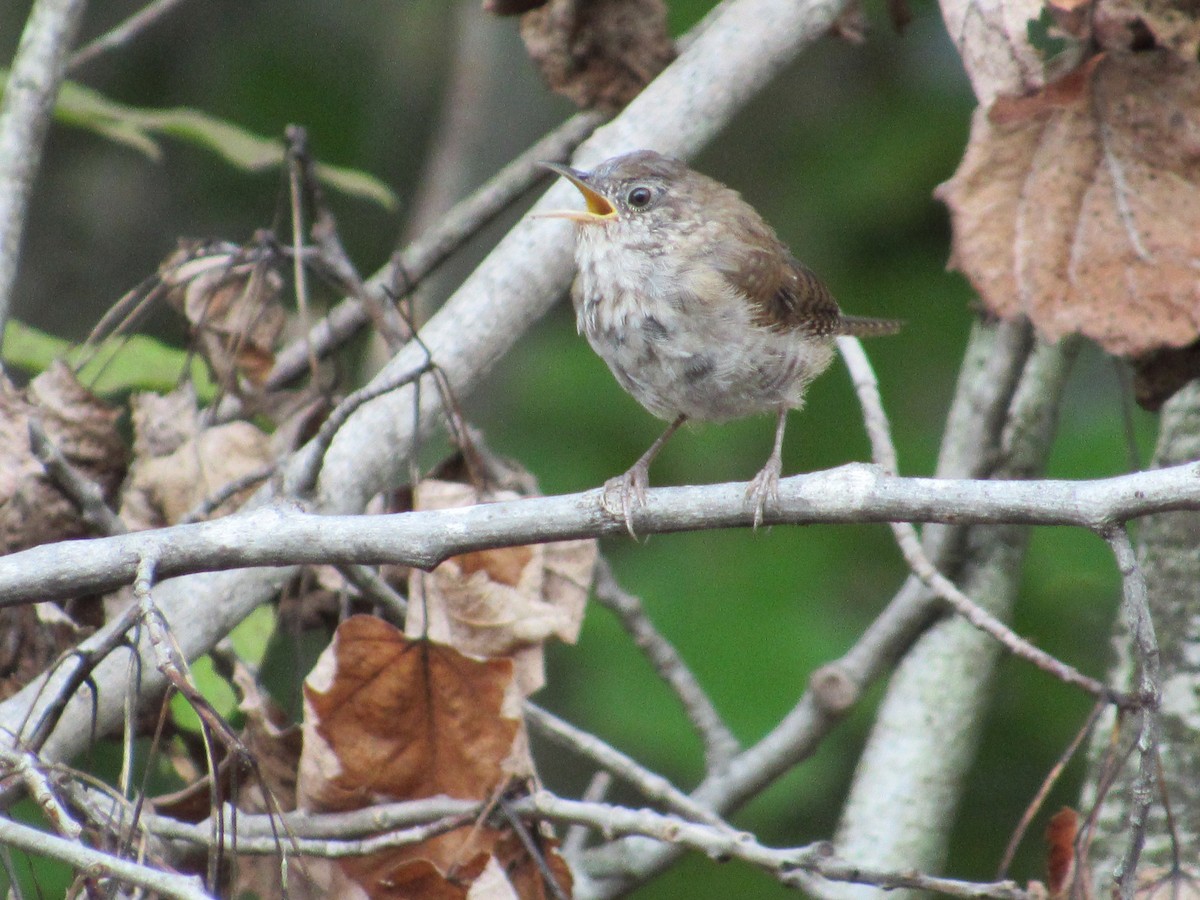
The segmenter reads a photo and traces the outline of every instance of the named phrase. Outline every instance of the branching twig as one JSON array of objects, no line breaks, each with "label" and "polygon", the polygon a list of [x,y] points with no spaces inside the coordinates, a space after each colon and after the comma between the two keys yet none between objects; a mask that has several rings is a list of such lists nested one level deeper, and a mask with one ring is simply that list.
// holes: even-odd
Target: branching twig
[{"label": "branching twig", "polygon": [[176,6],[183,0],[154,0],[113,28],[89,42],[73,54],[67,62],[68,71],[86,65],[104,53],[128,43],[140,32],[146,29]]},{"label": "branching twig", "polygon": [[[583,113],[572,118],[532,146],[470,196],[454,206],[441,220],[438,226],[414,241],[364,285],[364,290],[370,292],[400,284],[405,292],[410,291],[465,242],[545,177],[545,170],[537,166],[540,161],[567,161],[572,150],[592,132],[603,119],[595,113]],[[281,350],[265,383],[266,391],[284,387],[305,371],[309,345],[320,356],[325,356],[355,334],[370,320],[368,311],[360,301],[352,297],[339,304],[305,336]]]},{"label": "branching twig", "polygon": [[600,603],[612,611],[662,679],[669,685],[679,699],[689,720],[703,741],[707,770],[713,772],[722,770],[740,749],[739,743],[722,719],[709,698],[675,648],[655,627],[646,615],[639,598],[624,591],[617,582],[606,559],[601,557],[597,564],[595,578],[595,596]]},{"label": "branching twig", "polygon": [[997,872],[997,878],[1004,878],[1020,844],[1030,825],[1042,806],[1054,785],[1091,731],[1097,720],[1107,705],[1099,700],[1093,707],[1084,723],[1049,772],[1023,814],[1006,847]]},{"label": "branching twig", "polygon": [[139,886],[163,896],[177,900],[211,900],[210,895],[202,889],[199,878],[160,871],[86,846],[80,843],[55,836],[7,819],[0,818],[0,843],[34,854],[56,859],[93,876],[105,875],[129,884]]},{"label": "branching twig", "polygon": [[590,733],[582,731],[528,701],[523,708],[529,725],[562,746],[587,757],[635,788],[647,799],[660,803],[689,820],[701,822],[721,828],[732,830],[717,814],[694,801],[663,777],[647,769],[623,753]]},{"label": "branching twig", "polygon": [[1112,549],[1123,582],[1123,612],[1126,619],[1138,668],[1137,695],[1142,704],[1136,746],[1139,757],[1138,769],[1130,789],[1131,797],[1129,818],[1130,842],[1127,852],[1114,873],[1115,886],[1122,900],[1132,900],[1137,886],[1137,866],[1145,842],[1149,811],[1155,795],[1159,749],[1158,712],[1161,696],[1158,644],[1150,614],[1146,581],[1125,528],[1110,528],[1101,533]]},{"label": "branching twig", "polygon": [[113,535],[126,533],[127,527],[107,503],[101,490],[93,481],[74,468],[45,432],[40,422],[32,417],[28,423],[30,445],[35,457],[41,462],[49,478],[68,498],[80,512],[85,522],[101,534]]}]

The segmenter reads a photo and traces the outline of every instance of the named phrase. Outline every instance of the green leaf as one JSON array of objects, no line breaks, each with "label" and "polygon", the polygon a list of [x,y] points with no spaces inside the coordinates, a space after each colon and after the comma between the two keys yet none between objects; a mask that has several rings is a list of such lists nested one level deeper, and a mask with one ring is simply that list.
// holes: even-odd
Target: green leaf
[{"label": "green leaf", "polygon": [[56,359],[62,358],[76,370],[80,383],[98,395],[106,396],[134,391],[168,392],[179,384],[185,371],[195,387],[198,398],[203,402],[211,401],[216,396],[216,387],[205,364],[193,354],[143,335],[112,339],[92,347],[79,347],[16,320],[10,320],[5,331],[2,352],[5,365],[33,374],[43,371]]},{"label": "green leaf", "polygon": [[276,615],[274,607],[270,604],[263,604],[255,609],[230,633],[229,637],[239,657],[255,666],[261,666],[270,640],[274,632],[276,623]]},{"label": "green leaf", "polygon": [[[148,109],[122,104],[78,83],[66,81],[61,87],[54,115],[60,122],[88,129],[155,159],[161,157],[161,148],[155,137],[172,137],[214,153],[231,165],[244,171],[257,172],[283,166],[286,148],[281,140],[263,137],[227,121],[191,108]],[[397,197],[386,184],[368,173],[318,162],[315,167],[318,178],[330,187],[343,193],[371,201],[388,210],[397,207]],[[8,71],[0,68],[0,86],[6,81]]]},{"label": "green leaf", "polygon": [[[237,709],[237,699],[235,691],[229,683],[215,671],[210,657],[206,655],[192,662],[190,669],[193,683],[204,697],[224,719],[228,720]],[[182,694],[176,692],[172,695],[170,703],[172,714],[177,725],[184,729],[199,733],[201,729],[201,721],[191,704]]]}]

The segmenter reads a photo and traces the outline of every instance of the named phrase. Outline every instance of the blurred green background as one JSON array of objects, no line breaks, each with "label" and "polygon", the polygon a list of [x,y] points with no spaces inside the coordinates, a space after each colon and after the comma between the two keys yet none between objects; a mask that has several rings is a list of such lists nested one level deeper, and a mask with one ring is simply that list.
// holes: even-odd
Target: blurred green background
[{"label": "blurred green background", "polygon": [[[946,213],[930,192],[953,172],[967,136],[973,97],[934,4],[921,0],[903,37],[892,31],[880,2],[871,1],[869,40],[859,47],[828,38],[807,52],[727,128],[694,165],[742,191],[853,313],[904,318],[903,335],[870,343],[905,474],[930,473],[973,313],[969,285],[944,269],[949,237]],[[306,126],[317,158],[375,174],[402,198],[399,213],[334,194],[331,198],[349,253],[365,274],[382,265],[412,222],[444,128],[466,128],[444,191],[466,192],[572,111],[543,89],[519,45],[515,21],[489,18],[474,3],[431,0],[275,3],[209,0],[186,3],[130,46],[80,70],[74,77],[117,101],[151,107],[194,107],[274,137],[290,122]],[[905,570],[884,526],[716,532],[604,542],[622,585],[643,598],[653,619],[682,653],[742,742],[759,739],[796,702],[812,669],[842,654],[902,582]],[[280,174],[246,175],[183,143],[167,142],[158,163],[78,129],[54,126],[37,186],[18,288],[17,318],[70,340],[80,340],[111,302],[154,271],[181,235],[247,240],[255,229],[286,224]],[[514,349],[466,410],[497,449],[533,470],[547,494],[590,489],[629,466],[662,427],[623,393],[576,332],[565,301]],[[981,751],[955,830],[948,873],[990,879],[1020,813],[1087,713],[1089,700],[1021,664],[1003,661]],[[538,700],[686,787],[700,776],[701,752],[678,707],[608,614],[593,607],[578,646],[551,649],[550,683]],[[1088,673],[1104,673],[1118,583],[1106,550],[1092,535],[1046,528],[1034,533],[1015,624],[1019,632]],[[811,758],[734,818],[769,844],[794,845],[830,835],[881,690],[877,687]],[[1118,371],[1089,348],[1077,363],[1049,471],[1056,477],[1103,477],[1130,466]],[[762,420],[688,428],[668,445],[650,475],[656,485],[746,480],[770,451],[771,422]],[[806,411],[791,417],[784,473],[823,468],[869,457],[849,379],[837,365],[812,388]],[[692,857],[637,897],[771,897],[788,893],[748,867]],[[541,771],[551,788],[578,792],[591,774],[577,760],[539,746]],[[435,282],[444,297],[503,230],[492,226],[440,272]],[[9,60],[30,3],[0,4],[0,59]],[[138,8],[138,2],[94,4],[83,33],[94,36]],[[1042,816],[1011,873],[1020,879],[1040,876]],[[1048,801],[1047,813],[1073,801],[1083,769],[1077,761]],[[713,4],[672,0],[672,28],[681,33]],[[1153,443],[1153,417],[1133,414],[1137,448],[1144,461]],[[472,41],[462,89],[451,92],[454,47]],[[182,341],[180,327],[162,315],[145,326],[166,340]]]}]

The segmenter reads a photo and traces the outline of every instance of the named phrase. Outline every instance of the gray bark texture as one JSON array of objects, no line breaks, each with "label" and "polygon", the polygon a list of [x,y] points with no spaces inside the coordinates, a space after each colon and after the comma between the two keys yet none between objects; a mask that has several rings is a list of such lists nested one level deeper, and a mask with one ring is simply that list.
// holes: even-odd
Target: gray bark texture
[{"label": "gray bark texture", "polygon": [[[1176,858],[1196,876],[1200,831],[1200,512],[1175,512],[1146,517],[1140,524],[1139,556],[1148,586],[1150,611],[1159,643],[1161,678],[1161,703],[1159,729],[1162,795],[1152,798],[1139,874],[1139,886],[1168,875]],[[1085,816],[1099,798],[1101,803],[1087,865],[1096,895],[1107,895],[1130,847],[1130,820],[1138,761],[1134,747],[1140,724],[1131,716],[1118,721],[1111,708],[1100,720],[1092,740],[1089,777],[1081,808]],[[1164,405],[1153,466],[1159,468],[1200,458],[1200,381],[1193,381]],[[1125,618],[1117,621],[1114,638],[1117,660],[1109,683],[1127,688],[1137,684],[1138,668]],[[1099,796],[1106,772],[1114,758],[1122,764],[1106,794]],[[1172,822],[1167,822],[1166,798]]]}]

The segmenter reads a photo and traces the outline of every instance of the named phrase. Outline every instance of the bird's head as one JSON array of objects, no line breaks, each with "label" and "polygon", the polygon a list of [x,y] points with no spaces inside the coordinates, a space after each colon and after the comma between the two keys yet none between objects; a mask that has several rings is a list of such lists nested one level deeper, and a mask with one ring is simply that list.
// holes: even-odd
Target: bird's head
[{"label": "bird's head", "polygon": [[568,179],[583,194],[587,209],[557,210],[541,213],[539,217],[564,218],[585,226],[620,224],[645,227],[676,215],[682,198],[687,195],[686,186],[689,181],[700,177],[678,160],[647,150],[642,150],[609,159],[590,171],[583,171],[554,163],[541,164]]}]

